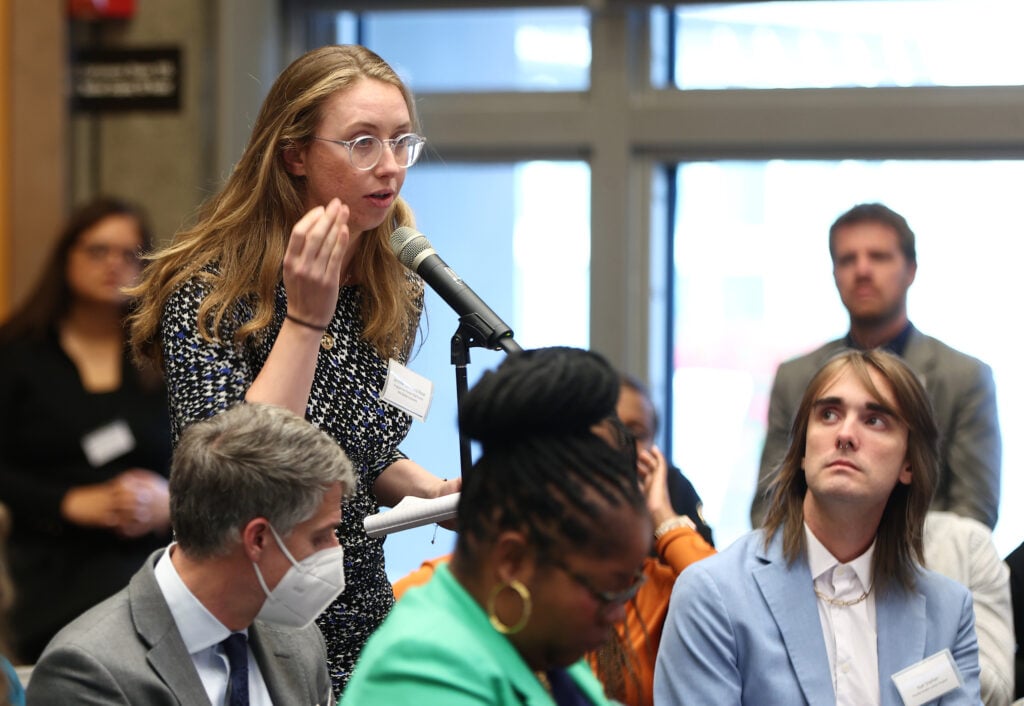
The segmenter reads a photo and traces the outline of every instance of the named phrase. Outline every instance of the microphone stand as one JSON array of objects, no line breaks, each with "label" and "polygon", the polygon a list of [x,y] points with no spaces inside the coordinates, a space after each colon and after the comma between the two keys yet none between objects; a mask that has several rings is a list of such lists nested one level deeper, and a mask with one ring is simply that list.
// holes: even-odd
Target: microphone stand
[{"label": "microphone stand", "polygon": [[[470,347],[479,347],[494,350],[504,350],[507,354],[523,351],[520,345],[514,341],[511,329],[496,332],[476,315],[460,316],[460,324],[451,340],[451,362],[455,369],[457,405],[461,410],[461,402],[468,389],[467,365],[470,361]],[[460,461],[461,473],[464,478],[472,468],[471,444],[470,439],[460,430]]]},{"label": "microphone stand", "polygon": [[[470,361],[469,349],[474,346],[513,353],[523,350],[513,339],[513,332],[495,316],[497,326],[488,323],[476,313],[460,317],[460,324],[451,341],[451,360],[455,368],[457,396],[459,407],[468,388],[468,379],[466,367]],[[368,536],[379,537],[390,533],[454,518],[456,513],[458,496],[454,494],[428,500],[415,497],[405,497],[391,510],[366,517],[363,524]],[[460,431],[460,452],[461,474],[464,478],[472,468],[470,439]]]}]

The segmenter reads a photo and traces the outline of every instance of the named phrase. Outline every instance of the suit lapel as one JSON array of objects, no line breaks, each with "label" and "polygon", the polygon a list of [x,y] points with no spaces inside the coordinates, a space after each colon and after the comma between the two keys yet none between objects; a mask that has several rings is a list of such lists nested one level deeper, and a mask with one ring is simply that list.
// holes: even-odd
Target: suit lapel
[{"label": "suit lapel", "polygon": [[910,331],[904,350],[903,358],[916,374],[924,386],[931,392],[929,385],[929,380],[935,365],[935,354],[934,347],[929,343],[929,339],[914,328]]},{"label": "suit lapel", "polygon": [[273,703],[288,703],[296,699],[297,689],[304,688],[311,691],[310,686],[315,684],[314,676],[294,672],[302,667],[292,659],[291,651],[284,645],[272,638],[268,628],[255,623],[249,628],[249,639],[252,650]]},{"label": "suit lapel", "polygon": [[894,587],[888,593],[876,597],[876,616],[879,675],[883,704],[900,702],[886,700],[886,693],[896,693],[890,677],[898,671],[919,661],[925,657],[927,621],[925,596],[916,592],[909,593],[898,587]]},{"label": "suit lapel", "polygon": [[154,565],[164,550],[160,550],[149,557],[143,569],[134,576],[129,585],[129,603],[135,629],[144,643],[151,648],[146,659],[180,703],[190,705],[205,705],[209,706],[210,702],[161,592],[154,573]]},{"label": "suit lapel", "polygon": [[767,551],[761,550],[757,557],[766,563],[752,573],[781,634],[793,670],[807,703],[816,704],[834,701],[834,692],[828,659],[810,571],[804,556],[789,566],[782,553],[781,532],[776,532]]},{"label": "suit lapel", "polygon": [[[478,643],[466,647],[492,655],[497,662],[506,666],[501,678],[508,680],[508,688],[515,697],[516,706],[546,706],[552,703],[552,698],[522,657],[509,640],[491,627],[486,618],[483,611],[459,585],[446,567],[442,567],[439,577],[445,586],[446,600],[453,600],[455,613],[463,618],[474,627]],[[578,664],[568,668],[572,671],[579,668]],[[585,663],[581,668],[589,670]],[[595,697],[589,691],[588,696]]]},{"label": "suit lapel", "polygon": [[[482,650],[493,653],[507,668],[506,676],[509,682],[509,687],[516,697],[519,704],[526,706],[541,706],[552,703],[551,697],[536,676],[529,668],[520,655],[506,638],[494,630],[487,623],[486,630],[481,629],[480,633]],[[482,612],[478,619],[482,621]]]}]

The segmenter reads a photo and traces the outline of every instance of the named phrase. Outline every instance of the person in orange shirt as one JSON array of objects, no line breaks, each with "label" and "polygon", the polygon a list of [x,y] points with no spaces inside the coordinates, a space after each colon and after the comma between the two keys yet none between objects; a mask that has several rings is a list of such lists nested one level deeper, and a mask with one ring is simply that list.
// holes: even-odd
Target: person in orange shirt
[{"label": "person in orange shirt", "polygon": [[615,638],[587,657],[609,696],[629,706],[653,706],[654,667],[670,597],[676,578],[689,565],[715,553],[715,549],[699,534],[692,519],[684,515],[676,515],[670,503],[667,482],[668,464],[656,446],[647,450],[638,448],[638,473],[655,529],[654,553],[646,560],[643,568],[646,580],[633,601],[627,605],[626,620],[617,627]]}]

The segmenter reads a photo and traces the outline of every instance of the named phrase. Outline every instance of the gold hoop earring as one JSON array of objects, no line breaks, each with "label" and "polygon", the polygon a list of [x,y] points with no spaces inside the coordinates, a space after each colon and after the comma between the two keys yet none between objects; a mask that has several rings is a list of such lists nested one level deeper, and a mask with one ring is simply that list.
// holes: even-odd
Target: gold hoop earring
[{"label": "gold hoop earring", "polygon": [[[487,610],[489,621],[496,631],[504,635],[513,635],[521,631],[528,623],[532,609],[532,599],[529,589],[516,578],[508,582],[499,584],[492,589],[487,600]],[[513,625],[509,626],[502,622],[495,612],[494,606],[497,596],[506,588],[510,588],[518,595],[523,605],[520,619]]]}]

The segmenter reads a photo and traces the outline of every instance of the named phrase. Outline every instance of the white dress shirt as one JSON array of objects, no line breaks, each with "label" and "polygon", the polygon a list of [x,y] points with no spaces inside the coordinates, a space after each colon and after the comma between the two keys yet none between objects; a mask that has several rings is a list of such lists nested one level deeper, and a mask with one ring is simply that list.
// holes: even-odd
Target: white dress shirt
[{"label": "white dress shirt", "polygon": [[[158,561],[154,571],[157,582],[210,701],[213,706],[224,706],[230,668],[228,658],[219,644],[232,632],[211,614],[191,592],[181,579],[170,558],[176,545],[172,543]],[[270,695],[250,646],[248,650],[248,677],[250,706],[273,706]]]},{"label": "white dress shirt", "polygon": [[[818,609],[831,671],[837,706],[872,706],[880,703],[875,600],[873,591],[871,562],[875,546],[874,542],[862,555],[843,565],[830,553],[805,524],[805,533],[809,566],[818,598]],[[854,602],[849,605],[841,605],[837,601]],[[863,600],[857,600],[867,592]]]}]

